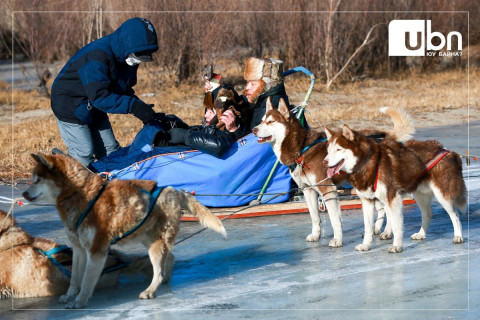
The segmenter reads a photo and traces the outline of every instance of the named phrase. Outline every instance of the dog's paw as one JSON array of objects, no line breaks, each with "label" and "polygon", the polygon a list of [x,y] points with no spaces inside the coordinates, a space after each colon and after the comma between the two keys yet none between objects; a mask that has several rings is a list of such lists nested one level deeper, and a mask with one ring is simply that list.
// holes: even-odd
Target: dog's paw
[{"label": "dog's paw", "polygon": [[331,247],[338,248],[336,247],[341,247],[343,246],[342,241],[334,238],[335,239],[330,240],[329,245]]},{"label": "dog's paw", "polygon": [[426,238],[425,234],[423,234],[419,232],[420,233],[415,233],[411,235],[411,239],[414,240],[424,240]]},{"label": "dog's paw", "polygon": [[86,306],[86,302],[75,300],[70,302],[66,305],[65,309],[81,309],[85,307]]},{"label": "dog's paw", "polygon": [[403,248],[400,246],[391,246],[388,251],[390,253],[399,253],[403,251]]},{"label": "dog's paw", "polygon": [[355,248],[356,251],[369,251],[371,248],[371,244],[362,244],[364,243],[357,245]]},{"label": "dog's paw", "polygon": [[60,297],[58,301],[59,303],[64,304],[65,304],[75,299],[75,295],[70,295],[66,294],[61,296]]},{"label": "dog's paw", "polygon": [[146,290],[141,293],[140,292],[139,298],[142,299],[151,299],[155,297],[155,292],[151,292],[151,291]]},{"label": "dog's paw", "polygon": [[376,226],[374,230],[374,235],[379,235],[381,231],[381,227],[377,228]]},{"label": "dog's paw", "polygon": [[319,241],[320,235],[320,233],[316,234],[318,233],[313,233],[309,234],[306,238],[306,241],[309,242],[315,242]]},{"label": "dog's paw", "polygon": [[455,236],[453,239],[453,243],[455,244],[459,244],[464,243],[464,240],[462,236]]},{"label": "dog's paw", "polygon": [[380,240],[387,240],[392,239],[392,234],[387,232],[384,232],[380,234]]}]

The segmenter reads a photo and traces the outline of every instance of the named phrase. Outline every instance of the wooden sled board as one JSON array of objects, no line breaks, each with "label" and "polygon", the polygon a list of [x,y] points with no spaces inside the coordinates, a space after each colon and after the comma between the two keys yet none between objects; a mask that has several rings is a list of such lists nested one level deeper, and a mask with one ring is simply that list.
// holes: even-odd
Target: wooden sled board
[{"label": "wooden sled board", "polygon": [[[248,206],[221,208],[209,208],[215,215],[221,219],[237,211],[239,211],[227,218],[230,219],[235,219],[255,217],[266,216],[290,214],[308,213],[307,205],[305,201],[300,201],[296,202],[288,202],[273,204],[264,204],[247,208]],[[340,200],[341,210],[351,209],[361,209],[361,202],[357,197],[356,199]],[[184,214],[181,219],[181,221],[197,221],[197,218],[189,214]],[[411,204],[416,203],[414,199],[410,197],[405,197],[402,204]]]}]

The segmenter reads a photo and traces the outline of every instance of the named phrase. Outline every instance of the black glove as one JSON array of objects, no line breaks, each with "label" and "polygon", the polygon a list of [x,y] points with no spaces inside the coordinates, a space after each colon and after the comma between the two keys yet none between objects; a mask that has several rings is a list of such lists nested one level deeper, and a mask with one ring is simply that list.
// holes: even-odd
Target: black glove
[{"label": "black glove", "polygon": [[173,128],[168,131],[171,137],[169,143],[172,144],[185,144],[187,138],[189,133],[188,130],[180,128]]},{"label": "black glove", "polygon": [[152,108],[154,107],[154,104],[147,104],[140,100],[136,100],[133,104],[131,110],[133,115],[139,119],[145,124],[146,124],[155,119],[155,113]]}]

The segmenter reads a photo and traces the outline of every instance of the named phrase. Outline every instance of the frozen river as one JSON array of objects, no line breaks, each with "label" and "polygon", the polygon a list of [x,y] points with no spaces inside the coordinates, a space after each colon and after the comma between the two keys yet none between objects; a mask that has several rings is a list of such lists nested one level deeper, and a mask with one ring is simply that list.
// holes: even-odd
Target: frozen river
[{"label": "frozen river", "polygon": [[[416,205],[405,205],[404,253],[387,254],[391,240],[383,241],[376,237],[371,252],[356,252],[353,247],[362,241],[363,219],[360,210],[343,210],[344,246],[336,249],[328,248],[328,242],[333,233],[327,216],[323,213],[322,239],[317,243],[306,243],[305,238],[310,229],[310,218],[308,214],[229,220],[223,221],[228,233],[228,239],[224,240],[214,232],[206,231],[177,245],[174,250],[176,261],[171,282],[161,286],[154,300],[137,300],[138,294],[149,284],[141,279],[124,278],[117,288],[96,290],[88,305],[88,310],[63,310],[63,306],[57,303],[57,297],[7,300],[0,301],[0,319],[126,319],[133,318],[164,319],[431,319],[480,319],[480,234],[480,164],[474,161],[470,167],[464,166],[464,174],[469,192],[469,213],[461,215],[465,244],[452,245],[453,230],[449,217],[438,203],[434,202],[432,223],[426,241],[413,241],[408,237],[420,227],[420,213]],[[14,211],[15,217],[23,228],[33,235],[52,238],[61,243],[68,243],[62,225],[54,208],[26,206]],[[467,146],[467,127],[454,126],[419,130],[418,138],[437,138],[449,148],[463,154]],[[471,154],[479,154],[480,123],[471,123],[470,130]],[[183,222],[177,241],[202,228],[198,223]],[[0,195],[12,197],[11,189],[4,186],[0,188]],[[13,196],[19,196],[25,187],[18,187]],[[144,249],[139,246],[126,249],[137,252]]]}]

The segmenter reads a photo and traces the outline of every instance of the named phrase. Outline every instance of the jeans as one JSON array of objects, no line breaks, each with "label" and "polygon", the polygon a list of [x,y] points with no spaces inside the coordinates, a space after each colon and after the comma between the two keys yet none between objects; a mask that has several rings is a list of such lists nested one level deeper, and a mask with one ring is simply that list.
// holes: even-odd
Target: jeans
[{"label": "jeans", "polygon": [[64,122],[57,119],[60,134],[64,142],[68,149],[68,154],[80,161],[83,165],[87,166],[96,159],[98,160],[121,147],[115,138],[109,119],[106,117],[93,124],[79,124]]}]

